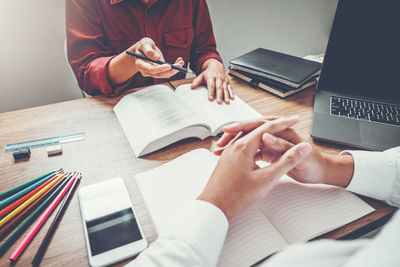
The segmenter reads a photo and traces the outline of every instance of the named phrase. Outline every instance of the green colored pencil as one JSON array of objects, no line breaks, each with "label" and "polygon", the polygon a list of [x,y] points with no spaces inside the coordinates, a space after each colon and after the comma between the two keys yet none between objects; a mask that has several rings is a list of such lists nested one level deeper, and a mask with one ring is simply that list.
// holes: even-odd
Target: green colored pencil
[{"label": "green colored pencil", "polygon": [[73,175],[74,174],[68,174],[67,178],[63,178],[64,181],[60,184],[56,190],[33,212],[9,237],[0,247],[0,257],[5,253],[20,236],[34,221],[49,204],[50,204],[54,197],[56,197],[59,192]]},{"label": "green colored pencil", "polygon": [[31,180],[25,183],[8,190],[2,193],[0,193],[0,200],[5,198],[31,185],[49,175],[61,170],[63,169],[58,169],[58,170],[47,173]]}]

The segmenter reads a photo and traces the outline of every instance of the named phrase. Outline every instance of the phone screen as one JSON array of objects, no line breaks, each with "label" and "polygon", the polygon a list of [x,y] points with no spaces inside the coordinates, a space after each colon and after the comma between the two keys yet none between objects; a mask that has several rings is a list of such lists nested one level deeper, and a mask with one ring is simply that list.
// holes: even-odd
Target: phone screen
[{"label": "phone screen", "polygon": [[132,209],[128,208],[87,222],[86,223],[91,251],[92,256],[94,256],[102,253],[125,245],[134,242],[143,238],[141,234]]}]

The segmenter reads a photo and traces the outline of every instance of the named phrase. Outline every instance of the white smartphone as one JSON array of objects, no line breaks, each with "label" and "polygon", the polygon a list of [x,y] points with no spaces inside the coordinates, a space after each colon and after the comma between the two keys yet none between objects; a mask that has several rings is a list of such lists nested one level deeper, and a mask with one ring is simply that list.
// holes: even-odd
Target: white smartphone
[{"label": "white smartphone", "polygon": [[80,206],[85,237],[89,261],[90,265],[94,267],[109,265],[128,258],[134,256],[146,248],[148,244],[142,229],[138,221],[126,186],[122,178],[117,178],[98,183],[81,188],[78,192]]}]

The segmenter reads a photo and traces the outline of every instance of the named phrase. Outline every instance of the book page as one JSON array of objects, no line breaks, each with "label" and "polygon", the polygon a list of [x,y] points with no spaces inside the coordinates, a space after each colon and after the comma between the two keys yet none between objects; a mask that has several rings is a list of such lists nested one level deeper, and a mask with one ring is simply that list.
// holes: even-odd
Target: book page
[{"label": "book page", "polygon": [[284,176],[274,189],[268,195],[264,200],[257,204],[259,208],[286,239],[291,243],[304,242],[342,226],[366,215],[375,210],[354,194],[338,187],[318,184],[314,185],[310,184],[302,184],[297,182],[286,176]]},{"label": "book page", "polygon": [[288,243],[282,236],[261,212],[257,207],[253,206],[238,214],[230,223],[229,228],[223,248],[218,262],[218,266],[250,266],[285,247]]},{"label": "book page", "polygon": [[[141,155],[142,150],[150,143],[160,138],[171,134],[183,129],[199,123],[199,118],[195,110],[179,99],[168,86],[162,85],[155,85],[128,95],[123,97],[114,108],[117,117],[136,155]],[[200,133],[200,137],[204,138],[204,133]],[[209,129],[203,129],[207,132],[209,136]],[[168,145],[169,143],[164,144],[164,146]]]},{"label": "book page", "polygon": [[[165,232],[175,215],[186,202],[196,199],[208,182],[209,178],[217,163],[217,157],[205,149],[197,149],[182,155],[182,156],[159,167],[143,173],[136,175],[136,180],[154,223],[159,234]],[[257,262],[288,244],[286,241],[259,210],[253,206],[240,214],[231,221],[226,239],[219,262],[219,266],[248,266]]]},{"label": "book page", "polygon": [[195,89],[191,89],[189,84],[185,84],[176,88],[175,93],[184,101],[195,108],[198,112],[203,117],[203,121],[209,125],[211,129],[212,135],[216,135],[220,132],[222,127],[231,123],[260,117],[263,116],[247,104],[237,96],[235,96],[235,100],[231,100],[230,104],[222,103],[221,105],[217,104],[215,98],[212,102],[208,100],[208,92],[206,87],[202,86]]}]

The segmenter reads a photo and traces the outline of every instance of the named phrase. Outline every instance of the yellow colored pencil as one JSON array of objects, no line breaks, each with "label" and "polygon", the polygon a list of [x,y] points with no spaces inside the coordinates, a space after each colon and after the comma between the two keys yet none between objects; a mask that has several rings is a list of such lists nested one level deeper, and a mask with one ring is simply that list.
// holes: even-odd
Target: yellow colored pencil
[{"label": "yellow colored pencil", "polygon": [[68,174],[70,173],[65,173],[55,179],[41,190],[34,195],[19,206],[16,208],[2,219],[0,221],[0,227],[1,227],[5,224],[11,219],[15,216],[39,197],[48,190],[60,180]]}]

